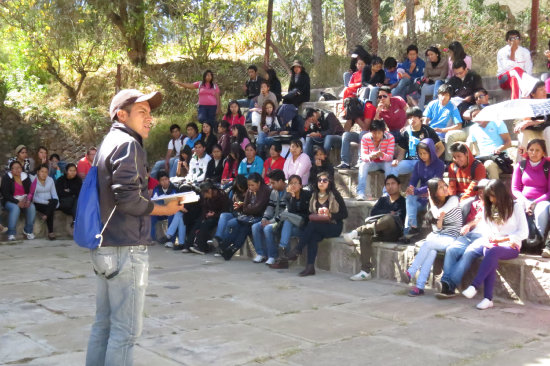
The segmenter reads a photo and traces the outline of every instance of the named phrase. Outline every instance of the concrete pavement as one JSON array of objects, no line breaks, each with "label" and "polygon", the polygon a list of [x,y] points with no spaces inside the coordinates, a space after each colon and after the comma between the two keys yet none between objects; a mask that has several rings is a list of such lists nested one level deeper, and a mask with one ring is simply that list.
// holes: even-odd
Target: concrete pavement
[{"label": "concrete pavement", "polygon": [[[446,301],[435,300],[431,291],[421,298],[408,298],[405,285],[384,281],[352,282],[346,276],[320,271],[314,277],[298,278],[299,267],[277,271],[238,256],[228,263],[217,257],[185,254],[156,246],[150,249],[150,275],[146,303],[144,331],[135,350],[135,364],[151,366],[192,365],[423,365],[550,365],[550,308],[497,302],[492,310],[480,311],[473,308],[480,298],[469,300],[462,297]],[[95,280],[87,251],[70,241],[35,240],[0,244],[0,364],[33,365],[83,365],[87,341],[95,309]]]}]

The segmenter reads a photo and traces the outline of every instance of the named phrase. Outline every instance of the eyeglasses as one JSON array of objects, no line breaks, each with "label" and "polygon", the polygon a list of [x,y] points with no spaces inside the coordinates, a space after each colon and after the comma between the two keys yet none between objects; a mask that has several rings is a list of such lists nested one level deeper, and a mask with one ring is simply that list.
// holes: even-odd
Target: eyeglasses
[{"label": "eyeglasses", "polygon": [[329,179],[327,178],[319,178],[318,181],[318,183],[328,183],[329,181]]},{"label": "eyeglasses", "polygon": [[487,96],[486,94],[483,94],[475,96],[475,99],[481,99]]},{"label": "eyeglasses", "polygon": [[377,99],[380,99],[378,100],[385,98],[383,99],[388,98],[388,95],[384,94],[383,94],[382,95],[378,95]]},{"label": "eyeglasses", "polygon": [[518,40],[521,38],[518,36],[513,36],[508,39],[511,41]]}]

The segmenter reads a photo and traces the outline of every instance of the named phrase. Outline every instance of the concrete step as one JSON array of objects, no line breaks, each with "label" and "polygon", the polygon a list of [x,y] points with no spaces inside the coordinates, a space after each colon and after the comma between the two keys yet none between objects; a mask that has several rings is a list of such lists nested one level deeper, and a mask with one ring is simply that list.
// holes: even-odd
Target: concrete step
[{"label": "concrete step", "polygon": [[[54,232],[58,238],[72,238],[72,230],[71,225],[73,216],[67,215],[60,211],[55,211],[54,216]],[[48,232],[46,222],[40,219],[39,220],[38,211],[33,228],[33,232],[36,238],[47,238]],[[16,225],[16,239],[24,239],[23,231],[25,224],[25,219],[23,214],[21,214]],[[7,223],[7,212],[4,210],[0,216],[2,223]],[[0,235],[0,240],[3,241],[7,240],[7,234]]]},{"label": "concrete step", "polygon": [[[495,297],[520,303],[532,302],[550,307],[550,260],[533,255],[521,254],[517,259],[500,262],[494,293]],[[401,271],[406,270],[411,264],[418,249],[415,245],[404,245],[396,243],[377,242],[372,244],[375,263],[374,278],[401,282]],[[351,275],[357,273],[361,269],[360,256],[360,249],[358,245],[351,246],[347,244],[340,238],[325,239],[320,243],[316,265],[319,268],[333,272]],[[438,281],[442,274],[444,253],[438,253],[431,272],[427,287],[438,290]],[[471,283],[477,272],[481,259],[475,261],[471,268],[465,275],[460,289],[464,289]]]}]

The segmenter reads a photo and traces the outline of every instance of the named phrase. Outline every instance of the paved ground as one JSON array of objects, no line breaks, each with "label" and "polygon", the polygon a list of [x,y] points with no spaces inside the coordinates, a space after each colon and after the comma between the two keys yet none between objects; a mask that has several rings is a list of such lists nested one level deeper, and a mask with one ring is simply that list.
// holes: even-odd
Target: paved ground
[{"label": "paved ground", "polygon": [[[380,281],[355,283],[342,276],[320,271],[315,277],[297,278],[298,267],[278,272],[239,257],[227,262],[215,257],[178,253],[158,246],[151,248],[150,279],[146,303],[145,328],[136,350],[136,365],[158,366],[169,365],[423,365],[550,365],[550,308],[497,303],[496,308],[482,312],[473,308],[477,301],[460,298],[445,302],[438,301],[430,293],[422,298],[409,298],[403,285]],[[0,245],[0,364],[49,365],[83,365],[87,340],[93,317],[95,283],[86,251],[69,241],[34,240]]]}]

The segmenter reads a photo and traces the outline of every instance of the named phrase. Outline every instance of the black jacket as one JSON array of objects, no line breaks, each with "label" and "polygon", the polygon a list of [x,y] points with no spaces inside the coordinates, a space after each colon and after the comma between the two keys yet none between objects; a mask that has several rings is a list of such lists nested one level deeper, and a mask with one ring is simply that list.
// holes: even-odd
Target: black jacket
[{"label": "black jacket", "polygon": [[82,185],[82,181],[80,177],[76,176],[72,179],[69,180],[65,174],[57,179],[56,184],[56,189],[59,199],[69,197],[78,198]]},{"label": "black jacket", "polygon": [[[15,184],[12,173],[6,173],[1,182],[0,188],[2,199],[2,203],[5,207],[6,202],[11,202],[17,204],[20,202],[14,198]],[[31,183],[32,183],[28,174],[22,171],[21,178],[23,187],[26,194],[30,194]]]},{"label": "black jacket", "polygon": [[321,115],[319,116],[318,123],[312,123],[308,126],[304,126],[308,128],[307,129],[306,133],[316,132],[320,132],[323,137],[330,135],[337,135],[342,136],[344,129],[340,121],[334,113],[326,111],[321,111]]},{"label": "black jacket", "polygon": [[[453,91],[453,96],[458,96],[462,98],[465,98],[469,96],[473,96],[475,92],[479,89],[483,87],[482,78],[475,72],[470,69],[463,80],[462,80],[456,76],[451,77],[447,83],[452,87]],[[470,102],[475,104],[475,99]]]},{"label": "black jacket", "polygon": [[142,138],[133,130],[121,123],[114,122],[109,132],[104,139],[97,153],[95,160],[98,167],[98,178],[100,202],[101,220],[105,223],[116,204],[116,209],[103,234],[103,246],[123,246],[146,245],[151,244],[151,221],[149,216],[155,207],[148,194],[147,174],[146,170],[147,164],[147,156],[143,146]]},{"label": "black jacket", "polygon": [[214,145],[216,145],[218,141],[216,136],[215,135],[211,133],[206,139],[206,137],[203,133],[200,139],[204,142],[205,146],[205,150],[207,154],[211,155],[212,151]]},{"label": "black jacket", "polygon": [[309,214],[309,205],[311,197],[311,192],[306,190],[302,189],[300,193],[300,198],[298,199],[294,198],[290,193],[287,193],[285,197],[287,210],[291,213],[297,214],[303,217],[307,221]]},{"label": "black jacket", "polygon": [[334,176],[334,169],[333,165],[329,162],[327,157],[327,160],[324,161],[324,164],[320,167],[317,166],[314,161],[310,169],[310,172],[308,185],[312,188],[316,185],[317,185],[317,174],[322,173],[320,172],[325,172],[329,174],[331,180],[333,180]]},{"label": "black jacket", "polygon": [[298,94],[291,102],[293,104],[297,106],[297,107],[301,104],[310,100],[310,78],[308,74],[303,69],[299,75],[297,82],[296,83],[293,73],[291,76],[290,82],[288,90],[289,92],[296,88],[299,92],[299,96]]},{"label": "black jacket", "polygon": [[379,83],[383,84],[385,80],[385,73],[383,69],[382,69],[375,73],[375,75],[371,77],[372,73],[371,66],[367,66],[363,69],[362,74],[362,83],[364,87],[368,84],[375,86]]},{"label": "black jacket", "polygon": [[245,93],[248,99],[252,99],[260,94],[261,82],[264,80],[259,76],[257,76],[256,80],[252,80],[248,79],[246,82],[246,91]]},{"label": "black jacket", "polygon": [[224,167],[224,161],[222,160],[219,161],[217,167],[215,164],[215,160],[211,159],[208,163],[205,176],[206,179],[210,179],[214,182],[216,183],[220,183],[221,181],[222,176]]}]

